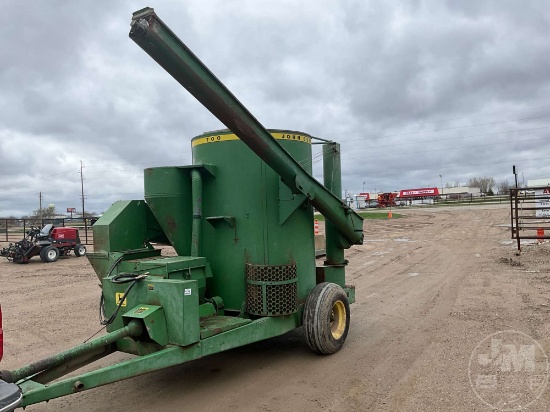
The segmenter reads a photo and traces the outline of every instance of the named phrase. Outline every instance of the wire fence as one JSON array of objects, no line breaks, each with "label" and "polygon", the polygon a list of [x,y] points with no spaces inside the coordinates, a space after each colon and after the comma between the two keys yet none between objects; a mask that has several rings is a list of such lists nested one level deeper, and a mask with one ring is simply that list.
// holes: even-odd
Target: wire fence
[{"label": "wire fence", "polygon": [[[476,204],[475,205],[488,204],[509,203],[509,195],[494,195],[492,196],[475,194],[442,194],[435,196],[398,197],[396,192],[393,206],[426,206],[437,205],[441,206],[464,205]],[[375,208],[379,205],[377,197],[373,197],[369,200],[362,200],[361,195],[356,195],[355,199],[351,198],[348,199],[348,205],[357,209]]]},{"label": "wire fence", "polygon": [[0,242],[13,242],[20,241],[31,228],[32,226],[42,228],[47,224],[52,224],[57,227],[73,227],[78,229],[81,243],[87,245],[93,245],[93,233],[92,226],[98,218],[49,218],[47,219],[0,219]]},{"label": "wire fence", "polygon": [[434,204],[445,204],[466,203],[470,204],[485,203],[507,203],[509,200],[509,195],[494,195],[492,196],[476,194],[443,194],[445,193],[439,195],[439,198],[434,199]]}]

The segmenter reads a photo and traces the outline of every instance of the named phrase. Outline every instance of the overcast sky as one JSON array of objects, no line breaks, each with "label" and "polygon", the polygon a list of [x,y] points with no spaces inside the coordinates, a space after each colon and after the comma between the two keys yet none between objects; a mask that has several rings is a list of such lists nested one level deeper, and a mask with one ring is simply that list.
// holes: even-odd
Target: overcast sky
[{"label": "overcast sky", "polygon": [[[103,212],[117,199],[143,199],[143,168],[155,166],[191,164],[190,139],[203,132],[223,128],[222,124],[127,37],[132,13],[145,6],[154,7],[157,14],[266,127],[296,130],[342,143],[343,188],[351,193],[419,188],[467,182],[469,178],[483,176],[513,182],[512,165],[518,166],[520,180],[550,177],[550,9],[545,1],[290,1],[170,1],[143,3],[124,1],[38,1],[30,3],[12,0],[3,3],[4,19],[0,28],[0,216],[22,216],[38,208],[40,191],[45,205],[52,204],[62,211],[71,206],[81,210],[80,160],[83,164],[86,211]],[[321,179],[319,162],[314,163],[317,178]]]}]

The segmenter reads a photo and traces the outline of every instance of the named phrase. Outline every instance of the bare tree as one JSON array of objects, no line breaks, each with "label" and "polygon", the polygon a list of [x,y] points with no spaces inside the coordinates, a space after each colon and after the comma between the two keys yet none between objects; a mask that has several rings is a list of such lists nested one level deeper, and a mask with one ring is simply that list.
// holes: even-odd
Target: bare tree
[{"label": "bare tree", "polygon": [[508,194],[509,192],[510,186],[508,181],[506,180],[504,180],[497,183],[498,194]]},{"label": "bare tree", "polygon": [[32,212],[31,218],[39,218],[37,219],[51,218],[56,216],[58,212],[56,211],[55,206],[52,205],[48,206],[48,207],[36,210]]},{"label": "bare tree", "polygon": [[479,188],[481,193],[486,193],[493,190],[491,188],[495,186],[495,182],[494,178],[490,177],[477,177],[475,178],[470,178],[467,183],[468,187],[474,187]]}]

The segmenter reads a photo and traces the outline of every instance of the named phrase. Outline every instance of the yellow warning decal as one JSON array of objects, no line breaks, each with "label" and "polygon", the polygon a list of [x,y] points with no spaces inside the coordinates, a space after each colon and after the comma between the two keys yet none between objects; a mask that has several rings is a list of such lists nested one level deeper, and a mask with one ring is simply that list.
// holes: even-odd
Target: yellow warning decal
[{"label": "yellow warning decal", "polygon": [[[192,141],[192,147],[199,145],[208,143],[212,143],[235,140],[241,140],[234,134],[223,134],[219,135],[212,135],[204,137],[197,138]],[[306,135],[294,133],[280,133],[276,132],[271,134],[275,139],[282,140],[286,140],[297,141],[306,143],[311,144],[311,137]]]},{"label": "yellow warning decal", "polygon": [[[118,292],[116,293],[115,294],[115,299],[116,305],[120,305],[119,304],[124,295],[124,293],[120,293]],[[125,307],[127,304],[127,302],[125,298],[123,302],[121,305],[121,307]]]}]

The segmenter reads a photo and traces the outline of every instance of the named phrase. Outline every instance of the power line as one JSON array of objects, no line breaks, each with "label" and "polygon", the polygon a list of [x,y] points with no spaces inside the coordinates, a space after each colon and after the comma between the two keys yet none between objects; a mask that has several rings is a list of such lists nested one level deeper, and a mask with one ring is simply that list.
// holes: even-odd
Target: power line
[{"label": "power line", "polygon": [[[382,157],[397,156],[403,156],[407,155],[440,151],[448,151],[481,147],[493,146],[502,144],[521,143],[550,139],[548,136],[543,138],[516,140],[510,140],[498,142],[492,142],[487,144],[462,146],[449,148],[443,148],[426,150],[411,152],[392,153],[388,153],[377,155],[354,157],[341,156],[344,160],[363,159],[373,159]],[[304,167],[310,163],[314,164],[321,161],[323,153],[319,152],[314,154],[311,159],[306,159],[297,162]],[[136,178],[140,176],[119,175],[119,177],[129,177]],[[101,180],[108,179],[110,178],[95,178],[92,180]]]},{"label": "power line", "polygon": [[[448,138],[425,140],[414,142],[401,142],[396,144],[373,146],[361,150],[369,150],[375,148],[399,146],[406,144],[410,144],[425,143],[485,136],[509,133],[515,133],[519,132],[540,130],[550,128],[550,126],[543,126],[543,127],[524,129],[511,130],[499,132],[486,133]],[[423,131],[384,135],[380,137],[393,137],[416,134],[436,132],[483,125],[489,125],[514,121],[519,121],[535,119],[539,118],[550,117],[550,115],[541,116],[496,122],[482,123],[478,124],[448,128],[436,129],[429,131]],[[51,180],[52,177],[65,175],[73,170],[67,170],[67,171],[54,174],[48,175],[40,179],[35,179],[27,184],[13,184],[0,186],[0,189],[4,190],[16,187],[31,187],[45,181]],[[155,158],[148,158],[143,162],[123,163],[121,164],[130,166],[130,169],[120,169],[115,171],[120,171],[135,170],[135,165],[144,164],[150,164],[159,159],[165,159],[165,157],[159,157]],[[86,166],[93,168],[101,168],[110,173],[113,173],[112,167],[120,166],[121,162],[114,164],[103,164],[95,166]],[[367,141],[363,138],[358,138],[339,141],[343,144],[354,141]],[[310,161],[306,160],[299,163],[306,166]],[[312,163],[315,163],[314,159],[318,156],[322,156],[322,154],[313,156]],[[98,180],[99,178],[90,177],[91,180]],[[346,132],[349,133],[356,133],[354,132]],[[74,182],[79,181],[75,179]]]},{"label": "power line", "polygon": [[[486,133],[471,135],[455,137],[439,139],[430,140],[426,140],[407,142],[401,142],[394,144],[374,146],[370,146],[366,149],[372,149],[388,147],[401,146],[405,144],[412,144],[427,143],[454,140],[476,137],[488,136],[502,134],[541,130],[550,128],[550,126],[543,126],[541,127],[533,128],[512,130],[497,132]],[[363,139],[352,139],[342,143],[346,143],[352,141],[357,141]]]},{"label": "power line", "polygon": [[[428,150],[424,150],[417,152],[388,153],[380,155],[353,157],[342,156],[347,160],[372,158],[392,156],[401,156],[420,153],[447,150],[457,150],[477,147],[492,146],[500,144],[519,143],[549,139],[547,138],[539,138],[535,139],[530,139],[498,142],[494,142],[489,144],[464,146],[449,148],[444,148]],[[298,162],[304,167],[310,163],[316,163],[322,160],[322,151],[317,153],[313,154],[311,159],[305,159]],[[515,132],[537,130],[550,127],[550,126],[549,126],[539,128],[518,130],[503,132],[499,132],[465,136],[461,138],[472,137],[477,137],[481,136]],[[95,181],[112,179],[112,175],[107,177],[102,177],[88,178],[88,180]],[[118,176],[136,179],[141,177],[141,175],[134,174],[130,175],[125,175],[123,174]],[[8,195],[5,197],[13,197],[22,196],[26,193],[22,193],[18,195]],[[82,174],[81,176],[81,189],[83,190]],[[389,147],[395,145],[386,145],[378,147]],[[371,150],[374,148],[365,148]],[[451,139],[443,139],[447,141]],[[111,169],[108,173],[112,173]]]},{"label": "power line", "polygon": [[[510,160],[502,160],[491,162],[476,163],[460,164],[448,165],[450,164],[440,165],[435,165],[430,167],[420,168],[416,168],[412,169],[411,167],[401,168],[396,167],[392,165],[391,169],[385,170],[378,167],[375,168],[376,172],[374,175],[378,176],[383,175],[393,174],[395,172],[405,171],[412,172],[425,171],[429,171],[433,173],[439,170],[451,169],[456,168],[463,167],[478,166],[500,164],[507,163],[511,165],[514,163],[518,165],[518,158]],[[537,160],[543,160],[550,159],[550,155],[546,157],[534,158],[527,159],[529,162]],[[367,171],[362,174],[368,173]]]},{"label": "power line", "polygon": [[51,181],[51,178],[57,176],[66,175],[71,172],[72,172],[76,171],[73,169],[54,174],[50,174],[42,175],[44,177],[40,178],[34,178],[32,179],[33,181],[27,184],[16,183],[5,185],[0,185],[0,190],[4,190],[9,189],[15,187],[21,187],[34,185],[40,182],[47,181]]},{"label": "power line", "polygon": [[[512,130],[498,132],[478,134],[458,137],[430,140],[426,140],[415,142],[404,142],[393,145],[384,145],[373,147],[365,148],[369,150],[379,148],[396,146],[400,145],[444,141],[502,134],[507,133],[513,133],[540,130],[549,128],[550,126],[545,126],[536,128]],[[474,147],[489,146],[497,144],[512,143],[519,143],[536,140],[544,140],[542,139],[532,139],[512,142],[509,141],[500,142],[483,145],[468,146],[431,150],[429,151],[446,150],[454,150]],[[462,165],[461,164],[453,165],[437,166],[437,170],[442,169],[499,163],[505,163],[509,161],[502,161],[500,162],[486,163]],[[301,164],[306,165],[310,162],[315,163],[321,160],[322,152],[312,154],[312,158],[300,161]],[[405,155],[417,153],[423,153],[427,151],[413,152],[388,154],[377,156],[369,156],[369,158],[383,157],[391,155]],[[81,164],[80,175],[83,208],[84,213],[84,192],[83,188],[82,161]],[[61,172],[44,177],[42,180],[49,180],[53,177],[66,174],[68,172]],[[126,194],[124,193],[116,194],[93,194],[88,196],[121,196]],[[101,180],[110,179],[113,177],[87,178],[90,180]],[[540,116],[531,118],[517,119],[516,121],[540,118],[549,116]],[[25,194],[18,195],[3,195],[3,197],[20,197]],[[31,186],[39,183],[40,179],[29,184]],[[356,140],[360,140],[364,141],[364,139],[351,139],[344,142],[344,143]],[[6,187],[16,186],[21,188],[21,184],[13,184]],[[480,125],[494,124],[503,122],[493,122],[491,123],[485,123]],[[346,160],[358,159],[360,157],[353,157],[351,158],[346,158]],[[142,192],[130,192],[129,194],[142,194]],[[104,168],[105,165],[97,166],[89,166],[96,168],[100,167]],[[113,169],[104,169],[109,171],[109,173],[113,173]],[[434,169],[413,169],[416,170],[436,170]],[[152,159],[148,158],[147,163],[150,164]],[[462,126],[463,127],[473,127],[478,125]],[[138,175],[132,175],[132,178],[138,178]],[[122,169],[119,171],[131,170],[133,169]],[[437,129],[436,131],[447,130],[445,129]],[[378,170],[377,175],[382,173]],[[141,164],[137,162],[132,165]],[[408,168],[406,170],[410,171],[412,169]],[[361,159],[366,158],[362,155]],[[408,135],[413,133],[404,133]],[[405,135],[399,134],[393,136]],[[422,132],[413,132],[416,133],[424,133]],[[386,135],[388,137],[393,135]]]},{"label": "power line", "polygon": [[[428,150],[424,150],[417,152],[388,153],[379,155],[368,156],[354,157],[347,157],[345,154],[341,157],[346,160],[373,158],[381,157],[394,156],[423,153],[434,151],[450,150],[454,150],[471,148],[475,147],[492,146],[500,144],[514,143],[518,143],[542,140],[548,139],[548,136],[543,138],[529,139],[498,142],[493,142],[489,144],[464,146],[449,148],[444,148]],[[388,145],[384,146],[380,146],[353,150],[356,152],[363,150],[370,150],[379,148],[384,147],[388,147],[399,146],[397,145]],[[319,156],[323,153],[318,153],[312,157],[311,162],[313,164],[321,161],[323,159]],[[468,137],[476,137],[495,134],[501,134],[499,133],[490,133],[492,134],[487,134],[467,136]],[[309,159],[299,162],[304,166],[309,163]]]},{"label": "power line", "polygon": [[550,139],[550,137],[546,137],[542,138],[532,139],[498,142],[494,142],[486,144],[478,145],[463,146],[450,148],[444,148],[425,150],[413,152],[392,153],[388,153],[370,156],[352,157],[345,157],[346,160],[356,159],[360,158],[363,159],[383,157],[394,156],[400,156],[414,154],[425,153],[437,151],[447,151],[461,149],[473,148],[480,147],[493,146],[501,144],[516,143],[521,143],[542,140],[546,140]]},{"label": "power line", "polygon": [[[498,124],[516,121],[532,120],[534,119],[550,117],[550,115],[538,116],[518,119],[514,119],[495,122],[481,123],[477,124],[460,126],[422,131],[410,132],[395,134],[382,135],[381,138],[390,137],[395,137],[407,135],[429,133],[433,133],[464,128]],[[517,132],[538,130],[550,128],[550,126],[543,126],[543,127],[524,129],[513,130],[472,135],[466,136],[421,141],[417,143],[461,139],[471,137]],[[165,160],[164,156],[160,157],[152,158],[145,158],[148,160],[129,163],[122,163],[104,164],[93,166],[88,166],[91,168],[106,168],[112,172],[111,168],[122,165],[126,166],[127,165],[134,169],[136,165],[151,165],[155,160],[160,159]],[[367,141],[363,137],[354,139],[340,140],[339,143],[345,143],[353,141]],[[398,144],[392,145],[376,146],[379,147],[388,147],[406,144],[414,144],[418,142],[401,142]],[[362,133],[365,131],[351,131],[349,132],[336,133],[339,134]],[[129,169],[119,169],[115,171],[124,171]],[[475,117],[491,116],[489,115],[480,115]],[[530,109],[517,110],[521,111],[532,110]],[[537,107],[540,108],[545,108],[549,106]],[[446,121],[454,120],[452,118]]]},{"label": "power line", "polygon": [[[392,137],[396,137],[408,135],[433,133],[437,132],[453,130],[464,128],[483,126],[490,125],[500,124],[509,122],[529,120],[550,117],[550,115],[542,115],[544,116],[530,117],[532,118],[515,119],[496,122],[482,123],[472,125],[458,126],[446,128],[428,130],[412,132],[408,132],[395,134],[390,134],[379,136],[381,138]],[[350,139],[341,141],[339,142],[343,143],[351,141],[364,140],[364,139],[359,138],[357,139]],[[364,133],[364,131],[356,131],[354,132],[347,132],[350,133]]]},{"label": "power line", "polygon": [[[502,112],[483,114],[471,116],[463,116],[455,118],[446,118],[433,120],[424,122],[425,123],[446,122],[454,121],[464,119],[483,117],[497,116],[506,115],[519,112],[533,110],[545,109],[549,107],[549,105],[545,105],[543,106],[536,106],[528,108],[515,110],[514,111]],[[339,135],[351,133],[356,133],[354,132],[325,132],[326,135]],[[403,128],[417,126],[423,124],[423,123],[411,123],[400,127]],[[356,131],[359,132],[364,132],[362,131]]]},{"label": "power line", "polygon": [[[379,148],[400,146],[404,144],[414,144],[423,143],[436,142],[461,139],[473,137],[478,137],[502,134],[510,133],[514,133],[526,131],[532,131],[550,128],[550,126],[545,126],[543,127],[527,129],[512,130],[500,132],[478,134],[459,137],[448,138],[444,139],[428,140],[421,141],[400,143],[388,145],[370,146],[365,148],[357,149],[354,148],[354,151],[371,150]],[[323,159],[318,158],[322,155],[322,151],[314,155],[311,160],[311,163],[317,163]],[[440,150],[451,150],[472,147],[474,146],[465,146],[457,148],[446,148]],[[298,162],[304,166],[309,164],[309,158],[305,160]],[[532,139],[528,140],[522,140],[517,142],[536,140],[541,140],[539,139]],[[491,144],[509,143],[509,141],[505,142],[496,142]]]},{"label": "power line", "polygon": [[142,191],[140,192],[135,192],[117,193],[112,193],[94,194],[87,194],[87,197],[107,196],[113,196],[132,195],[142,195],[145,193]]}]

